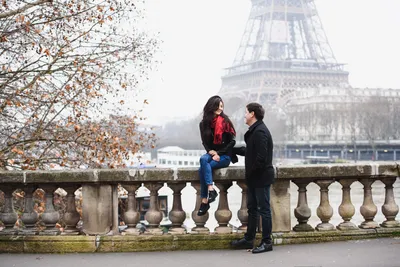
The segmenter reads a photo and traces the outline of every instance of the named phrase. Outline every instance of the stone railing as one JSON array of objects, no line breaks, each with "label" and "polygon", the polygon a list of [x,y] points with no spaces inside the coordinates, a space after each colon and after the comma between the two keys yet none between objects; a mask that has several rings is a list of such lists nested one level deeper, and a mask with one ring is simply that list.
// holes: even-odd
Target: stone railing
[{"label": "stone railing", "polygon": [[[200,205],[200,187],[197,169],[168,169],[56,171],[10,172],[0,172],[0,190],[4,192],[4,200],[3,208],[0,212],[0,219],[5,226],[0,235],[59,235],[61,230],[55,226],[61,215],[53,206],[54,193],[59,187],[67,191],[65,212],[62,217],[66,226],[61,235],[75,235],[82,233],[89,235],[118,235],[118,184],[128,191],[127,209],[122,216],[128,228],[124,231],[124,235],[144,233],[137,225],[140,217],[136,203],[136,192],[142,185],[150,191],[149,208],[144,216],[147,222],[145,235],[172,234],[182,234],[188,232],[183,224],[189,212],[195,225],[189,232],[193,234],[207,234],[211,230],[204,226],[209,218],[209,214],[200,217],[196,215]],[[387,229],[383,232],[398,232],[400,224],[396,219],[399,209],[393,187],[399,175],[399,165],[394,162],[381,164],[363,165],[331,165],[281,166],[276,168],[277,179],[271,190],[271,202],[275,243],[280,243],[281,236],[303,233],[311,232],[320,234],[337,232],[333,235],[365,229]],[[232,212],[236,212],[241,225],[236,231],[243,232],[247,227],[246,186],[244,179],[244,167],[230,167],[215,171],[214,176],[215,185],[219,189],[218,206],[215,212],[216,224],[215,233],[230,234],[233,228],[229,223],[232,217]],[[158,192],[166,184],[173,192],[173,203],[168,215],[172,225],[167,229],[160,227],[163,217],[158,201]],[[308,204],[306,186],[314,182],[320,189],[320,203],[315,211],[320,221],[315,227],[309,224],[312,211]],[[45,208],[40,218],[46,229],[38,229],[34,227],[40,216],[34,209],[33,193],[39,188],[45,192]],[[194,210],[184,211],[182,207],[181,190],[186,187],[188,182],[197,192]],[[228,199],[228,190],[234,182],[242,189],[240,209],[231,210]],[[371,185],[379,179],[385,186],[385,201],[381,208],[376,206],[371,191]],[[332,207],[329,201],[329,186],[333,183],[339,183],[342,187],[342,203],[337,207]],[[350,186],[357,182],[361,183],[364,191],[362,205],[356,208],[352,202]],[[81,217],[77,210],[75,193],[78,188],[82,188],[82,227],[76,227]],[[23,209],[17,214],[14,207],[16,189],[24,191]],[[291,207],[289,190],[291,182],[298,186],[297,207]],[[364,220],[360,225],[355,225],[351,220],[358,208]],[[330,221],[336,209],[343,220],[337,225],[333,225]],[[380,222],[373,220],[379,209],[386,219]],[[291,216],[293,212],[298,223],[292,228]],[[24,228],[14,226],[19,218],[23,222]]]}]

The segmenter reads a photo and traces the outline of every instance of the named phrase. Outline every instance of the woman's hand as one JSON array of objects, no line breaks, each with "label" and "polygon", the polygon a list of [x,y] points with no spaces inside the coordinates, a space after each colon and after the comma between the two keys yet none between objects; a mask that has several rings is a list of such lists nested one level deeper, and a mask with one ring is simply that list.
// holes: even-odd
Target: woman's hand
[{"label": "woman's hand", "polygon": [[220,156],[218,154],[214,154],[216,155],[213,155],[212,159],[215,161],[219,162],[220,160]]},{"label": "woman's hand", "polygon": [[214,150],[211,150],[207,153],[210,154],[212,156],[216,155],[218,153]]}]

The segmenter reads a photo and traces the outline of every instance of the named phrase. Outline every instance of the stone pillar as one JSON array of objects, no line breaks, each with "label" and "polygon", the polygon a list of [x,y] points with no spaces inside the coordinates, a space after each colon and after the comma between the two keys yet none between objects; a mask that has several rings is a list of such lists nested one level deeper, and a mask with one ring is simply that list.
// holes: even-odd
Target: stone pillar
[{"label": "stone pillar", "polygon": [[119,229],[119,216],[118,212],[119,208],[118,187],[118,184],[113,184],[112,187],[112,235],[118,235],[120,234]]},{"label": "stone pillar", "polygon": [[34,210],[33,193],[34,193],[36,189],[33,185],[30,185],[26,186],[24,191],[25,193],[25,200],[24,211],[21,217],[21,219],[25,226],[24,232],[34,234],[34,229],[35,225],[38,220],[39,216]]},{"label": "stone pillar", "polygon": [[395,182],[397,178],[393,177],[394,178],[382,178],[381,180],[385,185],[385,202],[383,206],[382,207],[382,213],[385,215],[386,219],[380,226],[388,228],[399,227],[400,223],[397,221],[395,219],[399,211],[399,207],[395,202],[394,194],[393,189],[393,185]]},{"label": "stone pillar", "polygon": [[376,228],[380,226],[373,220],[375,216],[377,213],[377,206],[374,204],[372,196],[372,184],[376,181],[373,179],[366,178],[364,179],[360,179],[359,181],[363,184],[364,188],[364,198],[362,206],[360,208],[360,212],[364,218],[366,220],[365,221],[361,223],[360,228],[365,229]]},{"label": "stone pillar", "polygon": [[335,229],[335,228],[330,222],[329,224],[330,219],[333,215],[333,209],[330,204],[329,201],[329,188],[328,190],[329,185],[333,183],[333,180],[317,180],[316,183],[320,188],[320,204],[317,209],[317,216],[321,219],[321,223],[316,226],[316,230],[323,231],[327,231]]},{"label": "stone pillar", "polygon": [[216,233],[231,233],[232,229],[227,226],[229,222],[232,217],[232,213],[229,209],[228,201],[227,196],[227,191],[232,185],[232,181],[229,181],[225,182],[220,182],[216,183],[217,187],[220,189],[219,196],[219,203],[217,211],[215,213],[215,217],[219,225],[216,229],[215,228]]},{"label": "stone pillar", "polygon": [[239,219],[241,223],[241,225],[238,229],[238,232],[245,232],[247,231],[248,219],[247,199],[247,184],[244,182],[237,182],[237,184],[242,190],[242,197],[241,206],[237,213]]},{"label": "stone pillar", "polygon": [[159,228],[160,222],[161,222],[163,218],[163,214],[160,210],[158,199],[158,190],[162,188],[164,184],[155,182],[153,183],[149,183],[145,184],[145,186],[150,192],[150,199],[149,208],[146,213],[145,216],[145,220],[149,223],[148,225],[148,229],[149,233],[154,234],[162,234],[162,230]]},{"label": "stone pillar", "polygon": [[308,205],[307,200],[307,192],[306,188],[310,181],[309,181],[301,179],[291,181],[297,185],[299,189],[298,190],[299,194],[298,195],[298,201],[297,206],[294,211],[294,214],[298,221],[298,224],[292,228],[295,231],[314,231],[314,230],[312,226],[308,224],[308,221],[311,216],[311,210]]},{"label": "stone pillar", "polygon": [[64,215],[64,221],[66,224],[65,231],[64,229],[64,234],[72,235],[73,234],[79,234],[79,230],[76,227],[76,226],[80,219],[80,215],[77,211],[76,209],[75,196],[75,191],[81,186],[79,185],[68,185],[63,188],[67,193],[67,202],[66,211]]},{"label": "stone pillar", "polygon": [[125,224],[129,227],[124,231],[128,234],[139,234],[139,232],[136,228],[137,223],[140,221],[140,214],[137,209],[136,200],[136,192],[139,187],[140,187],[140,184],[125,184],[121,185],[128,191],[128,207],[123,216]]},{"label": "stone pillar", "polygon": [[186,214],[182,207],[181,194],[182,189],[186,186],[186,183],[179,183],[177,184],[169,184],[169,186],[173,191],[173,204],[172,209],[169,213],[169,218],[172,223],[172,226],[170,230],[169,228],[169,233],[174,234],[185,234],[186,232],[185,228],[183,226],[183,222],[184,222],[186,218]]},{"label": "stone pillar", "polygon": [[350,188],[351,184],[355,181],[357,180],[354,179],[341,179],[338,181],[342,186],[342,201],[338,209],[338,211],[343,220],[343,222],[338,225],[337,229],[345,231],[346,230],[355,230],[359,228],[355,225],[355,224],[351,222],[351,218],[354,216],[355,212],[355,208],[351,201]]},{"label": "stone pillar", "polygon": [[83,205],[82,209],[83,225],[83,233],[90,235],[103,235],[109,233],[111,229],[112,223],[112,189],[111,185],[83,185],[82,187]]},{"label": "stone pillar", "polygon": [[0,219],[3,223],[5,226],[4,233],[16,232],[17,231],[13,229],[15,224],[18,219],[18,216],[14,209],[13,200],[13,193],[15,189],[12,185],[6,185],[2,184],[1,189],[4,193],[5,200],[3,212],[0,213]]},{"label": "stone pillar", "polygon": [[200,183],[198,182],[192,182],[192,186],[196,189],[196,202],[195,209],[192,213],[192,218],[196,225],[197,226],[192,229],[191,233],[209,233],[209,229],[205,227],[205,223],[206,223],[209,217],[208,211],[205,215],[201,216],[197,216],[197,213],[200,207],[201,202],[200,191]]},{"label": "stone pillar", "polygon": [[55,210],[53,204],[54,192],[57,188],[57,186],[49,184],[45,184],[45,185],[40,186],[45,192],[45,199],[46,197],[45,205],[45,209],[44,213],[42,213],[41,217],[46,227],[45,233],[48,234],[57,234],[60,230],[55,227],[60,217],[58,211]]},{"label": "stone pillar", "polygon": [[278,179],[271,187],[270,203],[271,203],[272,227],[272,232],[289,232],[291,229],[291,213],[290,198],[290,194],[288,191],[290,187],[290,180],[280,180]]}]

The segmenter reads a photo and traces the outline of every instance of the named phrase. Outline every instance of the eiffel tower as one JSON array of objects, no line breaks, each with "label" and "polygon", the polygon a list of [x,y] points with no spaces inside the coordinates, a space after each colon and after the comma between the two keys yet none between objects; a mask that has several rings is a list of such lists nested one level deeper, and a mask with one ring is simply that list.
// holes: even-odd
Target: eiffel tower
[{"label": "eiffel tower", "polygon": [[238,115],[238,107],[242,107],[249,102],[256,101],[268,108],[279,107],[280,99],[294,90],[311,88],[330,87],[338,88],[349,87],[348,74],[344,69],[344,65],[337,62],[329,44],[315,5],[314,0],[251,0],[252,4],[250,15],[232,66],[226,69],[222,79],[222,84],[219,94],[224,100],[226,112],[234,117],[243,118],[242,110]]}]

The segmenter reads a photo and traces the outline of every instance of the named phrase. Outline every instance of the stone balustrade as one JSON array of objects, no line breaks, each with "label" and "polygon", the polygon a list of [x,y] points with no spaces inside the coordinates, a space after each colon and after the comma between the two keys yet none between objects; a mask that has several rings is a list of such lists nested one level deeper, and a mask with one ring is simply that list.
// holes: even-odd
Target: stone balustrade
[{"label": "stone balustrade", "polygon": [[[196,216],[200,203],[200,186],[197,169],[131,169],[51,171],[30,171],[22,172],[12,171],[0,172],[0,189],[4,194],[3,208],[0,212],[0,219],[4,226],[0,235],[75,235],[79,234],[94,235],[119,235],[118,226],[118,184],[127,190],[127,208],[122,216],[127,227],[123,235],[159,235],[167,233],[174,235],[187,233],[194,234],[207,234],[211,232],[218,234],[231,234],[233,228],[229,223],[234,212],[242,225],[233,231],[244,232],[247,226],[246,189],[243,167],[231,167],[215,171],[214,176],[215,185],[219,190],[217,201],[217,209],[214,214],[218,225],[214,230],[205,227],[210,215]],[[274,238],[278,240],[285,233],[293,236],[297,233],[317,233],[348,232],[381,228],[398,233],[400,225],[396,218],[400,209],[395,201],[393,186],[400,174],[400,164],[387,162],[382,164],[367,164],[282,166],[276,168],[276,182],[271,189],[271,200]],[[167,230],[160,227],[163,217],[158,201],[159,190],[165,184],[173,191],[173,203],[168,215],[171,225]],[[147,223],[145,231],[138,226],[140,216],[136,202],[136,191],[143,186],[148,189],[150,197],[149,207],[145,215]],[[65,198],[65,210],[62,214],[65,229],[61,232],[56,225],[60,218],[60,212],[56,210],[53,203],[54,193],[58,188],[64,189],[67,194]],[[187,186],[192,186],[196,191],[196,202],[193,210],[183,210],[181,192]],[[232,210],[228,200],[228,190],[234,182],[242,189],[241,204],[238,210]],[[310,208],[307,201],[307,186],[313,183],[319,187],[320,203],[315,211]],[[375,204],[371,189],[372,184],[379,180],[385,185],[384,203],[380,208]],[[329,201],[329,188],[334,183],[339,183],[342,188],[342,203],[334,208]],[[361,183],[364,191],[362,205],[356,207],[352,201],[351,186],[355,183]],[[32,196],[38,188],[44,191],[44,211],[40,214],[34,210],[35,201]],[[14,206],[16,189],[24,192],[23,209],[17,212]],[[291,183],[298,187],[297,206],[291,207],[289,188]],[[77,212],[75,192],[78,188],[82,188],[82,213]],[[196,226],[188,231],[183,224],[189,213]],[[351,220],[358,209],[364,220],[358,226]],[[338,213],[343,220],[337,225],[332,224],[331,219],[334,213]],[[312,213],[316,213],[320,221],[317,225],[311,225],[309,221]],[[380,211],[385,217],[385,221],[376,221],[375,216]],[[292,227],[291,217],[293,213],[298,222]],[[16,227],[17,220],[22,221],[23,227]],[[37,223],[41,219],[44,228],[38,228]],[[81,220],[82,227],[77,226]]]}]

